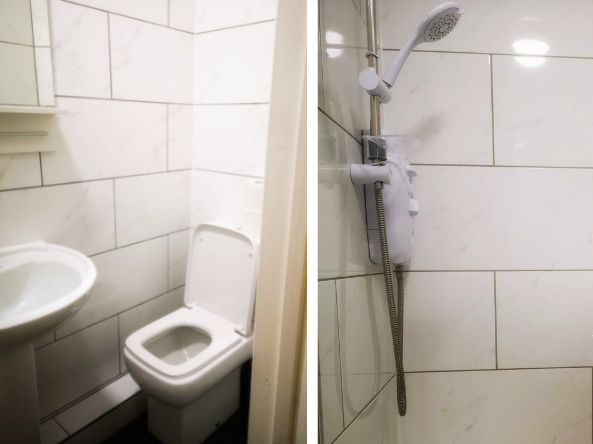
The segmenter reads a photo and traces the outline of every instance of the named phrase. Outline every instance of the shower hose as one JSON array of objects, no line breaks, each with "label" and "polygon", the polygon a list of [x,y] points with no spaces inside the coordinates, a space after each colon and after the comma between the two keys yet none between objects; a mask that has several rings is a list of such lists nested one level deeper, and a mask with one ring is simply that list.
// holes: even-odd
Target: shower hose
[{"label": "shower hose", "polygon": [[398,411],[400,416],[405,416],[407,408],[405,380],[404,376],[403,361],[403,338],[404,292],[403,265],[396,265],[396,271],[398,291],[397,305],[395,298],[392,271],[388,248],[388,242],[386,229],[385,214],[383,200],[383,183],[378,181],[374,185],[375,196],[382,260],[389,314],[396,368],[397,392],[397,399]]}]

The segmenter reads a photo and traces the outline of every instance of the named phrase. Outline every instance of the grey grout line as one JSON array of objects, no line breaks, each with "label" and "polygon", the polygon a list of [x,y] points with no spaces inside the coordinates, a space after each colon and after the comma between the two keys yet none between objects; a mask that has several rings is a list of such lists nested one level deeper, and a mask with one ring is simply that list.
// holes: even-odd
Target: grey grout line
[{"label": "grey grout line", "polygon": [[152,241],[167,236],[185,231],[191,229],[188,227],[179,230],[164,234],[150,238],[139,241],[133,243],[120,246],[112,249],[89,255],[87,256],[90,258],[100,255],[119,250],[129,247],[141,244],[142,243]]},{"label": "grey grout line", "polygon": [[44,184],[43,177],[42,160],[42,154],[43,153],[39,152],[39,157],[40,171],[41,185],[43,188]]},{"label": "grey grout line", "polygon": [[211,30],[199,32],[195,32],[193,35],[197,36],[200,35],[212,33],[222,31],[239,28],[257,25],[276,21],[276,17],[272,19],[264,20],[260,21],[237,25]]},{"label": "grey grout line", "polygon": [[370,276],[382,275],[384,273],[380,272],[376,272],[378,273],[372,273],[356,275],[347,276],[343,276],[327,278],[318,279],[318,282],[334,281],[348,279]]},{"label": "grey grout line", "polygon": [[[572,59],[593,60],[593,57],[571,56],[546,55],[524,54],[510,54],[490,52],[483,52],[457,51],[449,51],[427,50],[415,50],[412,52],[419,53],[426,53],[449,54],[462,54],[492,56],[519,57],[549,58],[552,59]],[[398,51],[401,49],[387,48],[383,48],[384,51]]]},{"label": "grey grout line", "polygon": [[63,2],[73,4],[82,7],[95,10],[102,12],[137,21],[152,25],[157,26],[175,31],[181,32],[185,34],[194,35],[192,32],[190,32],[158,23],[152,22],[134,17],[126,15],[111,11],[106,10],[91,6],[85,5],[80,4],[70,0],[60,0]]},{"label": "grey grout line", "polygon": [[536,169],[553,169],[576,170],[593,170],[593,165],[589,167],[561,166],[533,165],[507,165],[475,164],[452,164],[410,163],[413,165],[418,166],[441,167],[468,167],[473,168],[477,167],[492,168],[513,168]]},{"label": "grey grout line", "polygon": [[117,213],[116,206],[116,183],[114,178],[113,181],[113,190],[114,218],[114,242],[116,250],[118,248],[117,237],[117,218],[116,211]]},{"label": "grey grout line", "polygon": [[492,159],[493,165],[496,165],[495,154],[495,135],[494,130],[495,132],[494,115],[494,89],[493,66],[493,58],[490,54],[489,58],[490,60],[490,71],[491,93],[491,120],[492,142],[492,155],[493,155]]},{"label": "grey grout line", "polygon": [[338,299],[337,284],[338,283],[334,282],[334,298],[336,310],[335,311],[335,319],[338,336],[338,357],[339,355],[338,364],[339,368],[338,369],[340,376],[341,399],[339,400],[342,407],[342,428],[346,427],[345,426],[345,422],[343,404],[343,391],[344,383],[342,375],[342,362],[341,358],[342,356],[340,336],[340,325],[339,318]]},{"label": "grey grout line", "polygon": [[167,281],[167,289],[171,288],[170,287],[170,279],[169,275],[170,265],[170,235],[167,235],[167,249],[166,253],[167,265],[166,273]]},{"label": "grey grout line", "polygon": [[318,107],[318,111],[322,113],[324,115],[330,120],[334,123],[348,135],[353,139],[360,145],[362,145],[360,141],[347,130],[339,123],[322,109]]},{"label": "grey grout line", "polygon": [[111,180],[125,179],[130,178],[147,176],[161,174],[165,174],[177,172],[191,171],[190,167],[185,169],[174,170],[168,171],[164,170],[162,171],[125,176],[110,177],[93,179],[70,182],[51,184],[40,186],[36,186],[16,188],[4,190],[0,190],[0,193],[16,191],[36,189],[53,187],[60,186],[79,184]]},{"label": "grey grout line", "polygon": [[169,118],[169,104],[167,104],[166,107],[166,170],[169,171],[169,127],[170,123]]},{"label": "grey grout line", "polygon": [[170,27],[170,6],[171,0],[167,0],[167,27]]},{"label": "grey grout line", "polygon": [[52,422],[54,422],[65,432],[67,436],[71,436],[70,433],[68,433],[66,429],[56,420],[52,418],[47,421],[52,420],[54,421]]},{"label": "grey grout line", "polygon": [[498,354],[498,337],[497,314],[497,298],[496,275],[496,271],[493,274],[493,279],[494,301],[494,328],[495,350],[495,363],[496,369],[499,369]]},{"label": "grey grout line", "polygon": [[[33,43],[33,62],[35,77],[35,82],[37,101],[37,106],[41,106],[40,102],[39,89],[39,82],[37,66],[37,54],[35,46],[35,34],[33,31],[32,35]],[[31,23],[31,29],[34,30],[33,17],[32,12],[30,17]],[[33,12],[33,6],[32,8],[31,0],[29,0],[29,10]]]},{"label": "grey grout line", "polygon": [[117,327],[117,340],[118,360],[118,374],[122,374],[121,370],[122,366],[121,367],[122,362],[121,349],[120,345],[121,345],[120,321],[119,314],[115,316],[118,318],[116,319]]},{"label": "grey grout line", "polygon": [[405,374],[427,374],[448,373],[491,372],[517,371],[538,370],[552,370],[575,369],[592,369],[592,366],[588,365],[589,366],[571,366],[537,367],[531,367],[509,368],[502,368],[480,369],[466,369],[444,370],[437,370],[415,371],[406,371]]},{"label": "grey grout line", "polygon": [[110,99],[113,99],[113,79],[112,64],[111,55],[112,51],[111,42],[110,18],[110,13],[107,14],[108,40],[109,64],[110,89]]},{"label": "grey grout line", "polygon": [[263,176],[248,175],[223,171],[215,170],[200,168],[193,168],[194,171],[200,171],[216,173],[224,174],[234,176],[247,178],[260,179],[265,179],[265,177]]},{"label": "grey grout line", "polygon": [[[0,39],[0,44],[6,44],[10,45],[21,46],[31,48],[35,48],[35,44],[31,45],[20,43],[12,42],[1,40]],[[42,47],[41,45],[40,47]]]},{"label": "grey grout line", "polygon": [[237,106],[246,105],[244,106],[253,105],[269,105],[271,102],[251,102],[221,103],[198,103],[176,102],[160,102],[156,101],[132,99],[118,98],[91,97],[85,96],[59,95],[55,95],[56,98],[62,98],[86,100],[98,100],[122,102],[142,103],[142,104],[146,103],[162,105],[170,105],[193,106]]}]

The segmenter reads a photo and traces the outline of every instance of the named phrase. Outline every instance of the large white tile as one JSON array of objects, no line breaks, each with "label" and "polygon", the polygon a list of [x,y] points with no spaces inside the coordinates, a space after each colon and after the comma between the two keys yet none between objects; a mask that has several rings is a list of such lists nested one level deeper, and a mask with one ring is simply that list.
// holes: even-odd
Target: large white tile
[{"label": "large white tile", "polygon": [[55,106],[55,97],[53,75],[52,61],[51,48],[35,48],[35,58],[39,106]]},{"label": "large white tile", "polygon": [[274,19],[276,18],[277,0],[252,0],[248,2],[240,0],[206,0],[196,2],[196,19],[195,32],[202,32],[259,22]]},{"label": "large white tile", "polygon": [[36,47],[45,47],[49,48],[51,46],[49,16],[48,0],[30,0],[31,6],[31,17],[33,29],[33,39]]},{"label": "large white tile", "polygon": [[60,0],[50,0],[50,11],[52,24],[51,29],[53,53],[53,65],[55,81],[55,90],[57,95],[106,98],[111,98],[108,22],[108,13],[76,5]]},{"label": "large white tile", "polygon": [[40,425],[40,436],[41,444],[57,444],[61,442],[67,438],[68,434],[52,419]]},{"label": "large white tile", "polygon": [[125,245],[188,228],[190,224],[191,171],[182,171],[118,179],[115,182],[117,241],[119,247]]},{"label": "large white tile", "polygon": [[411,270],[530,270],[553,269],[589,269],[593,267],[592,240],[593,172],[588,170],[481,167],[441,167],[423,166],[417,168],[419,175],[416,179],[414,193],[421,209],[415,220],[414,252],[411,262]]},{"label": "large white tile", "polygon": [[31,18],[31,7],[30,0],[0,0],[0,41],[4,42],[21,44],[22,45],[33,45],[33,34]]},{"label": "large white tile", "polygon": [[[589,167],[593,166],[593,154],[589,142],[593,137],[593,129],[590,123],[593,118],[593,85],[590,80],[593,75],[593,60],[557,58],[534,58],[499,56],[493,56],[494,91],[494,115],[496,163],[502,165],[547,166],[564,166]],[[537,66],[524,66],[525,61],[532,62],[542,63]]]},{"label": "large white tile", "polygon": [[500,368],[522,368],[584,366],[593,366],[593,338],[591,334],[591,319],[593,319],[593,302],[591,298],[591,288],[593,288],[593,272],[509,272],[496,274],[498,345],[498,362]]},{"label": "large white tile", "polygon": [[[187,33],[119,16],[110,15],[110,26],[111,64],[113,98],[135,100],[191,104],[193,99],[192,76],[193,36]],[[212,61],[209,66],[212,70]]]},{"label": "large white tile", "polygon": [[97,267],[97,277],[90,296],[83,307],[67,322],[55,331],[59,339],[117,314],[167,292],[167,237],[161,237],[156,239],[94,256],[92,260]]},{"label": "large white tile", "polygon": [[264,103],[269,101],[271,89],[273,55],[275,31],[275,22],[264,23],[195,35],[195,103],[205,104],[230,103]]},{"label": "large white tile", "polygon": [[259,104],[257,105],[206,105],[196,106],[194,112],[194,168],[260,177],[264,177],[268,130],[269,105]]},{"label": "large white tile", "polygon": [[342,400],[342,393],[340,375],[319,375],[320,393],[320,414],[322,418],[322,434],[324,439],[323,443],[332,443],[344,428]]},{"label": "large white tile", "polygon": [[[551,55],[592,57],[593,53],[593,28],[589,26],[593,19],[593,4],[587,0],[568,0],[560,2],[553,0],[483,0],[478,2],[459,2],[465,13],[454,30],[446,37],[435,43],[425,43],[417,49],[426,50],[513,54],[534,52],[541,48]],[[383,48],[400,49],[415,31],[428,12],[439,3],[432,0],[404,0],[397,2],[390,0],[380,0]],[[529,45],[530,41],[537,41],[537,45]]]},{"label": "large white tile", "polygon": [[89,255],[109,250],[115,248],[113,181],[98,181],[93,182],[0,192],[0,243],[2,247],[33,242],[42,240],[72,248]]},{"label": "large white tile", "polygon": [[74,434],[91,423],[137,394],[141,391],[140,387],[135,383],[130,374],[127,374],[86,398],[72,407],[56,416],[55,419],[69,434]]},{"label": "large white tile", "polygon": [[179,308],[183,305],[183,299],[185,288],[182,287],[165,294],[157,298],[147,302],[123,313],[118,316],[119,320],[120,341],[119,346],[122,354],[121,365],[121,372],[126,371],[126,366],[123,357],[123,350],[127,337],[139,329],[172,312]]},{"label": "large white tile", "polygon": [[38,106],[38,101],[35,64],[34,48],[20,45],[0,42],[0,58],[3,62],[0,66],[0,104]]},{"label": "large white tile", "polygon": [[172,234],[168,236],[168,286],[169,290],[176,288],[185,284],[186,280],[186,274],[191,230],[184,230],[177,233]]},{"label": "large white tile", "polygon": [[359,85],[358,78],[360,72],[369,66],[365,55],[367,51],[366,26],[353,3],[342,0],[325,0],[321,3],[320,16],[321,48],[322,53],[325,106],[325,112],[360,141],[363,129],[369,126],[370,111],[369,106],[369,97],[365,90]]},{"label": "large white tile", "polygon": [[344,424],[347,428],[351,423],[369,403],[372,399],[376,397],[387,383],[393,376],[392,374],[377,374],[373,375],[365,374],[354,374],[342,379],[343,408],[344,416]]},{"label": "large white tile", "polygon": [[591,369],[559,369],[430,373],[407,375],[408,413],[400,423],[402,443],[447,444],[503,443],[508,444],[543,443],[566,444],[588,444],[592,441],[591,420]]},{"label": "large white tile", "polygon": [[[409,155],[411,163],[448,164],[493,164],[490,56],[486,55],[464,54],[412,53],[397,80],[396,86],[391,90],[392,100],[384,106],[385,114],[383,127],[397,134],[409,134],[423,140],[423,147]],[[384,64],[389,65],[398,53],[393,51],[384,51]]]},{"label": "large white tile", "polygon": [[0,190],[38,186],[41,186],[41,175],[39,154],[35,153],[27,153],[23,154],[0,154]]},{"label": "large white tile", "polygon": [[[246,227],[247,225],[243,218],[244,214],[245,197],[249,191],[248,184],[254,178],[216,172],[194,170],[192,182],[192,215],[191,226],[193,227],[200,223],[218,220],[236,225],[240,227]],[[252,234],[259,239],[259,233]]]},{"label": "large white tile", "polygon": [[362,163],[362,146],[323,114],[319,112],[319,164],[318,209],[319,251],[318,255],[319,277],[324,278],[370,273],[374,272],[374,265],[369,258],[364,190],[363,185],[355,185],[350,182],[349,163]]},{"label": "large white tile", "polygon": [[194,107],[189,105],[168,105],[168,170],[190,169],[192,166],[192,153],[194,132],[193,123]]},{"label": "large white tile", "polygon": [[464,370],[475,369],[496,369],[495,342],[494,283],[493,273],[479,272],[432,272],[428,273],[412,272],[405,275],[404,366],[406,371]]},{"label": "large white tile", "polygon": [[115,13],[158,24],[167,25],[168,5],[168,0],[72,0],[72,2]]},{"label": "large white tile", "polygon": [[194,33],[196,17],[196,5],[202,2],[197,2],[194,0],[169,0],[169,25],[170,27]]},{"label": "large white tile", "polygon": [[42,418],[73,401],[110,380],[119,374],[118,330],[116,317],[114,317],[37,351],[35,355],[40,417]]},{"label": "large white tile", "polygon": [[43,174],[44,184],[51,184],[158,172],[166,170],[167,143],[167,124],[166,105],[159,104],[104,100],[58,98],[58,105],[69,109],[71,113],[57,117],[59,135],[54,146],[55,151],[42,153]]},{"label": "large white tile", "polygon": [[319,373],[322,375],[339,375],[340,371],[340,362],[337,307],[336,302],[337,298],[336,293],[336,281],[332,281],[318,282],[318,343],[319,365]]}]

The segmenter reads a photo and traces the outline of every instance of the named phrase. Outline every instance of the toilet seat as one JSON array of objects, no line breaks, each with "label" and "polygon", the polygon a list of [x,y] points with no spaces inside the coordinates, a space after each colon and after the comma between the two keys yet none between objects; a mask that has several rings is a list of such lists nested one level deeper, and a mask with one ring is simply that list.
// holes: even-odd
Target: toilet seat
[{"label": "toilet seat", "polygon": [[[200,370],[237,345],[241,340],[241,336],[235,332],[236,325],[229,321],[213,313],[198,306],[188,308],[181,308],[139,330],[128,337],[125,344],[127,349],[136,357],[148,366],[164,376],[172,378],[183,378]],[[212,340],[205,348],[189,359],[178,365],[173,365],[164,361],[147,349],[152,344],[177,329],[190,328],[208,337]]]}]

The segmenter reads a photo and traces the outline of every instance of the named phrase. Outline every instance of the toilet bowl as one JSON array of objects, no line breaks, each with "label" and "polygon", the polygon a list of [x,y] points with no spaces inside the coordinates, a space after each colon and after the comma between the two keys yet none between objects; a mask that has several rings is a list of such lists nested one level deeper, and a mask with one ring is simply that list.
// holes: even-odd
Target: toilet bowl
[{"label": "toilet bowl", "polygon": [[192,234],[188,259],[187,279],[183,307],[159,319],[130,335],[125,342],[124,358],[132,377],[149,396],[148,423],[150,432],[165,444],[200,444],[239,408],[239,367],[251,358],[253,341],[252,326],[258,258],[258,245],[254,239],[233,226],[218,221],[197,225]]}]

